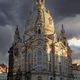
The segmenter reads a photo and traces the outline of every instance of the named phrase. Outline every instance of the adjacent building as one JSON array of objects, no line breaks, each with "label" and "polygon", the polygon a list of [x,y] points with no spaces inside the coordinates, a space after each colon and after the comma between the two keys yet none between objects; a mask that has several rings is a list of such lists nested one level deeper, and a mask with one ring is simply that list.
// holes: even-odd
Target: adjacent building
[{"label": "adjacent building", "polygon": [[80,65],[76,64],[72,64],[72,68],[74,79],[75,80],[80,80]]},{"label": "adjacent building", "polygon": [[6,66],[3,62],[1,65],[0,63],[0,74],[5,73],[9,72],[8,71],[7,64]]},{"label": "adjacent building", "polygon": [[25,31],[23,37],[23,39],[20,38],[18,26],[17,26],[14,37],[14,41],[9,51],[9,71],[7,80],[73,80],[72,69],[72,63],[71,54],[72,52],[69,46],[68,45],[67,38],[65,32],[64,26],[62,24],[60,35],[58,39],[57,36],[55,29],[54,22],[51,15],[49,11],[45,6],[45,0],[34,0],[34,6],[35,4],[32,14],[30,14],[29,19],[27,21]]}]

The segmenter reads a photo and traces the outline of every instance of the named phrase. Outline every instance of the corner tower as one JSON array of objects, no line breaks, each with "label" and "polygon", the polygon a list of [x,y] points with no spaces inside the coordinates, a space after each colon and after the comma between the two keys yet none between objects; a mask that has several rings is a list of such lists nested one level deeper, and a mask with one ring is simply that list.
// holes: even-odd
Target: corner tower
[{"label": "corner tower", "polygon": [[59,39],[59,41],[61,41],[67,48],[68,44],[65,31],[64,26],[62,23],[62,27]]}]

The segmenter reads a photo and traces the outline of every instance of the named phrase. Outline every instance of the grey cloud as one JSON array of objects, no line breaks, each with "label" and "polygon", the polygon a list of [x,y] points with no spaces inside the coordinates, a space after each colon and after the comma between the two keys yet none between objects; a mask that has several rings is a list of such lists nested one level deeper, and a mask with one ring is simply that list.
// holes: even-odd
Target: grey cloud
[{"label": "grey cloud", "polygon": [[71,38],[75,36],[76,37],[80,37],[80,15],[77,15],[73,17],[67,17],[63,19],[56,23],[56,30],[58,33],[59,34],[61,27],[62,24],[64,24],[64,26],[66,33],[67,38]]},{"label": "grey cloud", "polygon": [[55,0],[54,3],[56,9],[55,10],[57,11],[58,15],[67,16],[74,16],[72,15],[79,14],[80,12],[80,1],[78,0]]},{"label": "grey cloud", "polygon": [[[16,25],[17,25],[18,23],[19,27],[21,34],[20,32],[21,36],[24,30],[24,25],[25,27],[27,16],[28,18],[29,10],[30,12],[32,7],[33,3],[32,5],[32,0],[0,0],[0,55],[1,53],[3,57],[5,54],[5,57],[8,53],[7,52],[10,46],[11,46],[13,34],[14,34],[15,26]],[[80,19],[77,19],[79,18],[75,16],[78,14],[80,14],[80,3],[79,5],[80,1],[78,0],[44,0],[46,1],[46,5],[50,10],[52,14],[52,15],[54,18],[54,20],[56,24],[56,28],[57,32],[60,31],[61,25],[63,23],[65,27],[65,28],[68,32],[67,33],[68,37],[79,36],[80,32],[79,24],[78,26],[77,24],[79,23]],[[9,27],[5,27],[8,25],[9,25]],[[76,19],[74,22],[73,19]],[[66,20],[67,18],[68,16],[68,20]],[[70,22],[73,21],[73,23]],[[5,61],[7,59],[6,57]],[[75,28],[77,27],[78,29]],[[0,59],[1,61],[1,57]]]},{"label": "grey cloud", "polygon": [[80,47],[72,46],[71,45],[72,53],[72,59],[80,59]]},{"label": "grey cloud", "polygon": [[21,30],[24,30],[24,27],[26,19],[28,14],[27,15],[28,12],[26,11],[29,11],[29,7],[28,7],[30,3],[30,1],[26,0],[20,0],[22,1],[18,0],[0,0],[0,64],[2,62],[6,62],[7,64],[8,60],[8,53],[7,53],[13,41],[13,37],[15,28],[18,23],[19,27],[19,28],[21,32],[21,35],[23,31]]},{"label": "grey cloud", "polygon": [[3,63],[7,64],[8,66],[8,59],[9,61],[8,57],[8,53],[5,53],[5,54],[1,52],[0,53],[0,64]]},{"label": "grey cloud", "polygon": [[6,63],[9,61],[7,60],[8,58],[7,54],[8,55],[7,53],[9,49],[9,48],[11,45],[13,41],[13,38],[14,30],[11,25],[6,25],[5,27],[1,27],[0,25],[0,63],[4,61]]},{"label": "grey cloud", "polygon": [[[10,23],[19,24],[23,26],[22,23],[25,22],[26,19],[28,14],[27,14],[30,10],[32,6],[32,0],[0,0],[0,12],[3,12],[6,16],[6,18],[1,16],[0,17],[1,17],[0,22],[1,26],[2,25],[9,23],[10,25]],[[54,14],[55,21],[58,20],[64,19],[63,18],[68,16],[72,17],[75,16],[75,15],[80,13],[80,3],[79,5],[80,1],[78,0],[74,1],[76,0],[49,0],[51,1],[47,0],[46,0],[46,4],[49,8],[50,9],[52,14]]]}]

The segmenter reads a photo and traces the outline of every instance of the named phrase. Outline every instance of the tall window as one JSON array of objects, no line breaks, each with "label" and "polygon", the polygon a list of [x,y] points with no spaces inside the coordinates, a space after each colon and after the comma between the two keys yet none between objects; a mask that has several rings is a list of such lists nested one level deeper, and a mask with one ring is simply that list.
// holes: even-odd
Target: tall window
[{"label": "tall window", "polygon": [[30,56],[31,56],[29,52],[27,58],[28,56],[28,70],[30,70]]},{"label": "tall window", "polygon": [[49,72],[51,72],[51,63],[49,63]]},{"label": "tall window", "polygon": [[38,49],[37,54],[37,68],[38,70],[42,70],[42,53],[41,49]]},{"label": "tall window", "polygon": [[42,22],[38,20],[36,24],[37,32],[38,34],[42,34],[40,33],[42,32],[40,27],[42,27]]}]

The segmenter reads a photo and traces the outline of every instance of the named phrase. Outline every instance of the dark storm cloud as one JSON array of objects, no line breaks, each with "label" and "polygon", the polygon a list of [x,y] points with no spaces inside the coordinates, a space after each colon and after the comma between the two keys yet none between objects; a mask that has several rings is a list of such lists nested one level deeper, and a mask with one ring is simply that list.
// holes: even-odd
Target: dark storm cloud
[{"label": "dark storm cloud", "polygon": [[[21,24],[26,21],[24,20],[26,19],[28,14],[30,10],[30,7],[32,7],[32,0],[0,0],[0,25],[4,25],[8,23],[11,24],[9,23],[20,24],[21,21]],[[75,16],[75,15],[80,13],[80,3],[79,5],[80,1],[78,0],[46,0],[46,4],[49,8],[50,9],[52,14],[54,14],[55,19],[56,21],[57,17],[61,19],[62,18],[69,16]]]},{"label": "dark storm cloud", "polygon": [[8,61],[7,62],[8,58],[8,53],[7,55],[8,51],[8,50],[12,43],[13,39],[14,29],[13,30],[12,26],[7,25],[4,27],[0,26],[0,63],[3,62],[7,63]]},{"label": "dark storm cloud", "polygon": [[[21,25],[23,23],[27,15],[27,14],[29,11],[30,7],[29,9],[30,5],[29,7],[30,3],[30,0],[20,0],[22,1],[18,0],[0,0],[0,24],[1,26],[5,26],[7,24],[12,24],[16,25],[19,24]],[[28,11],[28,12],[27,12],[27,11]],[[21,24],[20,24],[20,23],[21,23]]]},{"label": "dark storm cloud", "polygon": [[[52,14],[52,16],[55,18],[55,22],[56,20],[60,20],[63,19],[64,17],[73,17],[73,16],[76,16],[76,14],[80,14],[80,0],[45,0],[46,1],[46,6],[47,6],[47,8],[49,8],[50,11],[51,11]],[[31,7],[32,4],[31,5],[28,5],[28,7]],[[54,14],[54,17],[53,14]],[[32,0],[30,2],[31,2]],[[34,1],[34,0],[33,0]]]},{"label": "dark storm cloud", "polygon": [[12,9],[13,0],[0,0],[0,25],[5,26],[6,24],[10,24],[8,23],[12,20],[12,16],[13,17],[11,13],[10,13]]},{"label": "dark storm cloud", "polygon": [[61,29],[62,24],[64,24],[64,26],[66,33],[67,38],[70,38],[77,37],[75,38],[79,37],[80,39],[80,15],[75,14],[77,15],[73,17],[67,17],[63,19],[56,23],[56,30],[58,33],[58,35]]},{"label": "dark storm cloud", "polygon": [[[24,23],[30,10],[32,6],[32,0],[0,0],[0,24],[3,25],[7,24],[7,23],[11,24],[10,23],[18,24],[22,25],[23,21]],[[52,14],[54,14],[55,20],[55,21],[58,20],[65,18],[63,17],[71,16],[75,16],[75,15],[80,13],[80,3],[79,5],[80,1],[78,0],[74,1],[76,0],[46,0],[46,4],[49,8],[50,9]]]},{"label": "dark storm cloud", "polygon": [[[53,12],[55,11],[55,12],[57,16],[63,16],[63,17],[66,17],[66,16],[75,16],[75,15],[80,13],[80,0],[51,0],[51,1],[49,1],[50,4],[49,6],[53,9],[54,6],[54,11]],[[51,5],[51,6],[50,6]]]},{"label": "dark storm cloud", "polygon": [[[19,25],[19,29],[22,30],[25,28],[23,27],[25,23],[26,17],[28,12],[26,11],[29,11],[29,7],[28,7],[30,3],[28,0],[20,0],[22,1],[18,0],[0,0],[0,64],[2,62],[6,62],[7,64],[8,60],[7,62],[8,58],[8,51],[13,41],[13,36],[15,28],[17,24]],[[22,31],[21,32],[22,34]]]},{"label": "dark storm cloud", "polygon": [[[11,45],[13,38],[12,39],[16,25],[19,25],[19,28],[22,36],[23,30],[24,32],[24,27],[27,19],[29,15],[29,10],[30,12],[32,7],[33,3],[32,5],[32,0],[0,0],[0,62],[3,56],[4,60],[2,61],[6,61],[7,59],[7,54],[8,54],[7,52]],[[69,33],[69,37],[77,36],[78,35],[77,31],[78,32],[80,31],[79,24],[78,24],[80,20],[80,19],[77,19],[79,18],[75,16],[79,14],[80,14],[80,3],[79,5],[80,1],[78,0],[44,0],[46,1],[46,5],[50,10],[52,14],[52,15],[54,18],[55,23],[59,25],[56,25],[56,26],[57,29],[55,30],[59,31],[60,29],[61,24],[64,23],[65,27],[68,31]],[[75,21],[71,22],[71,20],[75,19],[75,17],[77,21]],[[75,26],[78,26],[78,28],[76,31],[75,28],[76,30]],[[71,30],[68,28],[71,27]],[[69,22],[70,20],[70,24]],[[6,56],[6,60],[5,58]],[[67,18],[69,19],[66,19]],[[68,24],[70,25],[67,25]],[[77,25],[74,25],[75,24]]]}]

